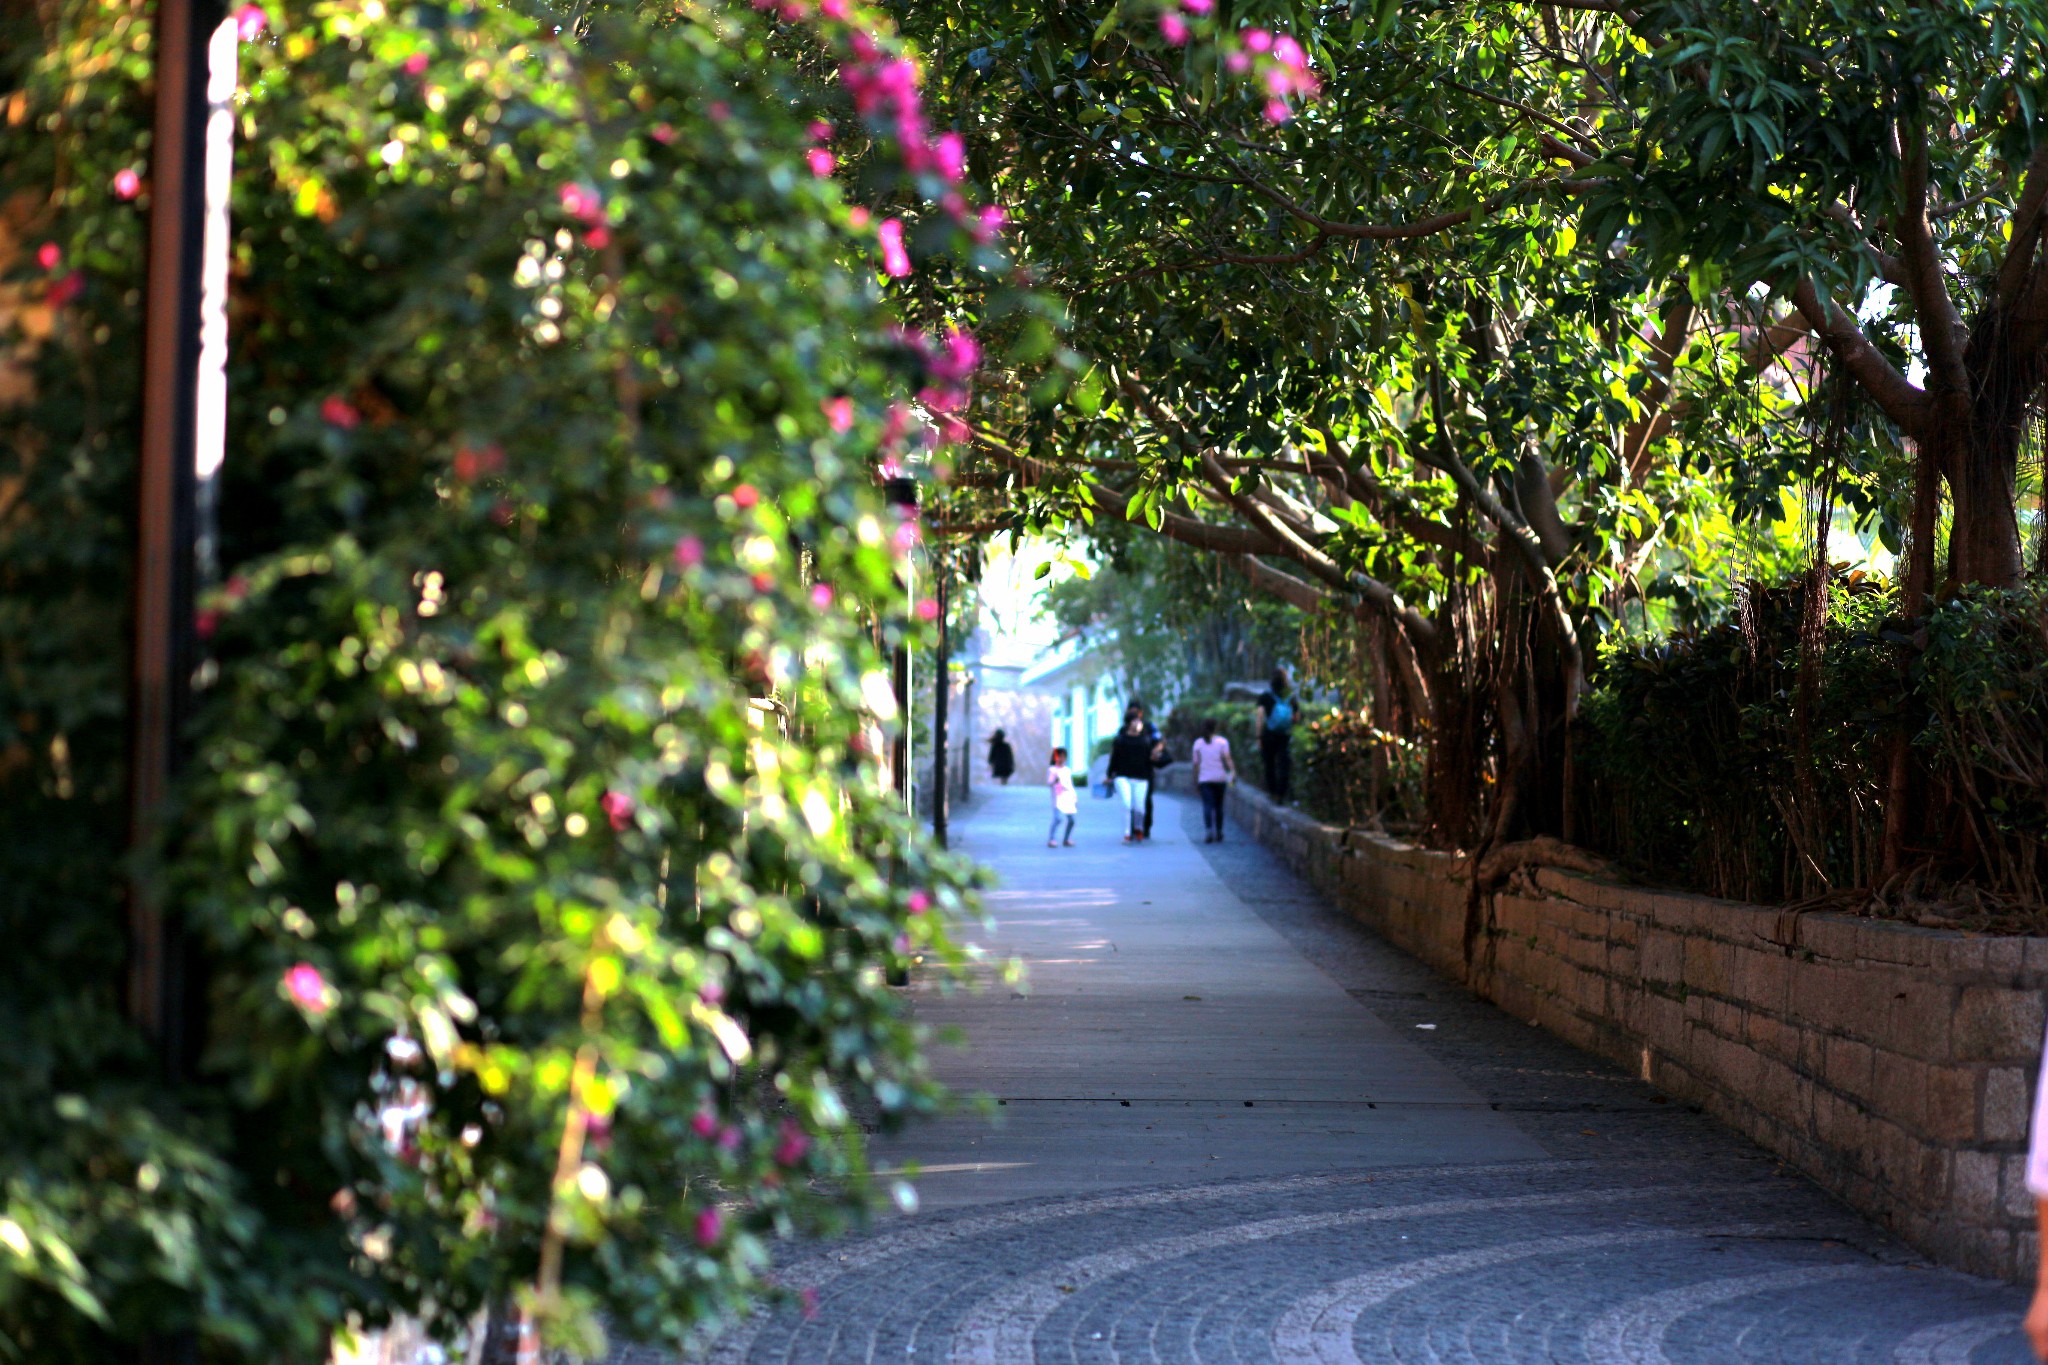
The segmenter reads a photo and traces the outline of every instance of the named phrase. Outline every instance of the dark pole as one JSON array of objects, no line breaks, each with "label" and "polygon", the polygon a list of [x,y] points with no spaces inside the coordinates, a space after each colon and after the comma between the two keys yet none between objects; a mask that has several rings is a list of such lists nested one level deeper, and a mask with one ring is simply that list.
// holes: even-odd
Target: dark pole
[{"label": "dark pole", "polygon": [[[891,746],[892,768],[899,796],[907,813],[911,809],[914,789],[914,779],[911,769],[909,740],[912,709],[910,654],[907,645],[899,644],[891,651],[892,686],[898,708],[899,728]],[[903,509],[906,516],[915,517],[918,506],[918,490],[914,479],[900,475],[889,478],[884,485],[886,498],[890,505]]]},{"label": "dark pole", "polygon": [[[138,472],[130,717],[130,839],[137,850],[150,850],[177,762],[177,736],[189,710],[191,673],[196,659],[194,598],[201,538],[201,482],[210,483],[219,463],[222,384],[218,377],[224,335],[205,335],[210,306],[224,332],[223,301],[207,295],[225,289],[225,240],[209,241],[209,141],[210,122],[209,75],[225,34],[228,90],[232,94],[234,37],[216,0],[159,0],[156,24],[158,58],[146,296],[141,444]],[[181,1074],[189,1058],[181,938],[153,880],[145,870],[131,886],[128,1011],[156,1047],[168,1075]],[[221,257],[216,279],[209,279],[209,247]]]},{"label": "dark pole", "polygon": [[[196,662],[194,587],[212,560],[211,507],[224,443],[228,185],[231,177],[232,99],[236,76],[236,33],[218,0],[158,0],[155,23],[156,85],[150,192],[129,702],[129,838],[138,858],[129,894],[129,951],[125,1001],[129,1015],[152,1046],[161,1078],[174,1084],[189,1077],[201,1038],[194,1016],[201,996],[191,946],[174,907],[166,903],[151,858],[179,756],[179,734],[190,710],[192,670]],[[145,1365],[175,1365],[197,1359],[191,1332],[173,1326],[142,1339],[136,1356]]]},{"label": "dark pole", "polygon": [[939,630],[934,679],[933,771],[935,792],[932,809],[932,827],[935,839],[942,849],[948,846],[949,824],[948,755],[949,737],[950,648],[949,600],[951,575],[945,562],[941,559],[934,567]]}]

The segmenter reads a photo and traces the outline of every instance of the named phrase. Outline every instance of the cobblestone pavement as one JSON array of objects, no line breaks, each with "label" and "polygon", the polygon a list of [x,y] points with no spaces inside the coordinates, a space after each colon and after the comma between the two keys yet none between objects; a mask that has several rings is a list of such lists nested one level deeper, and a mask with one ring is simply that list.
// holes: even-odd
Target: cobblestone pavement
[{"label": "cobblestone pavement", "polygon": [[[1747,1143],[1629,1077],[1470,997],[1335,913],[1261,849],[1240,841],[1204,848],[1191,802],[1163,806],[1154,847],[1102,849],[1066,864],[1021,851],[1040,807],[999,792],[964,824],[969,847],[995,864],[1018,899],[998,904],[996,945],[1025,955],[1047,996],[920,1001],[920,1010],[965,1028],[971,1047],[946,1065],[953,1083],[1013,1100],[997,1112],[1036,1114],[999,1129],[956,1118],[914,1135],[894,1155],[924,1161],[928,1211],[783,1257],[782,1280],[817,1291],[814,1317],[777,1309],[737,1326],[708,1351],[713,1365],[836,1365],[840,1362],[1406,1365],[1416,1363],[1623,1365],[2018,1365],[2029,1358],[2017,1328],[2025,1297],[2015,1288],[1934,1268]],[[1194,1018],[1156,1004],[1215,999],[1232,976],[1261,977],[1289,1003],[1284,1027],[1264,996]],[[1169,901],[1180,938],[1148,936],[1144,904]],[[1172,1001],[1176,982],[1208,983]]]}]

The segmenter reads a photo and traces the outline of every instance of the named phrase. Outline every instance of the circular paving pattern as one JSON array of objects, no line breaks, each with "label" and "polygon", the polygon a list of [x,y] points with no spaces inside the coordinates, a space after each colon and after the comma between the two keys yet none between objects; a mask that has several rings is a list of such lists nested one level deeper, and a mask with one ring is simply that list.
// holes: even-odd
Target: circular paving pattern
[{"label": "circular paving pattern", "polygon": [[1871,1247],[1865,1226],[1748,1161],[1710,1170],[1641,1162],[1559,1161],[1285,1177],[980,1208],[904,1221],[789,1258],[780,1278],[817,1294],[815,1315],[776,1309],[738,1326],[709,1350],[711,1365],[839,1365],[843,1362],[904,1362],[908,1365],[1254,1365],[1508,1365],[1525,1361],[1599,1365],[1878,1365],[2018,1365],[2030,1359],[2017,1327],[2024,1297],[2012,1288],[1921,1265]]}]

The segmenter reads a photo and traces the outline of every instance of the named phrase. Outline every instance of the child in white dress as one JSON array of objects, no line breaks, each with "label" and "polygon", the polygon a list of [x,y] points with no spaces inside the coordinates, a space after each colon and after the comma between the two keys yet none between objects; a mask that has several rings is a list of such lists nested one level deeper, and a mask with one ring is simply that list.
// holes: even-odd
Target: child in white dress
[{"label": "child in white dress", "polygon": [[1062,844],[1061,824],[1064,819],[1064,846],[1073,846],[1072,836],[1078,809],[1078,801],[1073,774],[1067,763],[1067,752],[1065,748],[1055,748],[1052,752],[1047,782],[1051,792],[1053,815],[1047,842],[1048,848]]}]

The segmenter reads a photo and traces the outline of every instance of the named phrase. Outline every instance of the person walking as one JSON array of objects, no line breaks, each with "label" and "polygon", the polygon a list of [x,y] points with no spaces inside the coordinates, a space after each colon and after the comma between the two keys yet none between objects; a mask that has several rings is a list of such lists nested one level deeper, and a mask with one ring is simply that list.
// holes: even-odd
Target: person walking
[{"label": "person walking", "polygon": [[1225,797],[1230,783],[1235,780],[1235,768],[1228,739],[1220,735],[1217,721],[1212,718],[1203,722],[1201,734],[1192,747],[1193,774],[1201,799],[1206,843],[1222,842],[1223,837]]},{"label": "person walking", "polygon": [[1170,765],[1174,759],[1156,725],[1151,722],[1143,702],[1133,701],[1128,706],[1126,717],[1135,714],[1144,724],[1146,736],[1152,745],[1153,779],[1148,786],[1144,805],[1143,832],[1145,838],[1151,838],[1154,820],[1154,802],[1158,789],[1157,772]]},{"label": "person walking", "polygon": [[1006,786],[1015,771],[1015,759],[1014,752],[1003,729],[997,728],[989,740],[988,762],[992,778]]},{"label": "person walking", "polygon": [[[1047,842],[1049,848],[1059,845],[1071,847],[1078,808],[1078,799],[1074,776],[1068,764],[1067,750],[1063,747],[1055,747],[1052,752],[1047,780],[1051,796],[1053,814]],[[1064,837],[1060,834],[1064,820]]]},{"label": "person walking", "polygon": [[1258,732],[1267,794],[1277,803],[1285,804],[1291,799],[1291,731],[1295,718],[1296,708],[1292,685],[1285,667],[1275,669],[1269,683],[1269,688],[1257,701]]},{"label": "person walking", "polygon": [[1149,734],[1140,709],[1132,706],[1127,712],[1125,726],[1114,739],[1110,753],[1108,773],[1127,811],[1128,825],[1122,843],[1142,842],[1145,838],[1144,811],[1154,770],[1153,757],[1156,743]]}]

